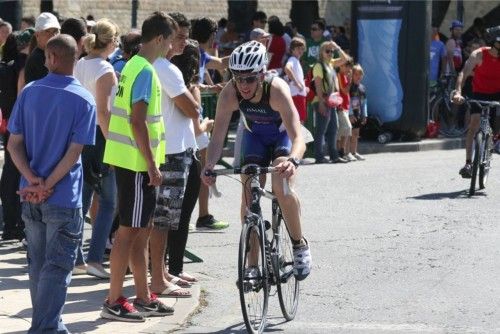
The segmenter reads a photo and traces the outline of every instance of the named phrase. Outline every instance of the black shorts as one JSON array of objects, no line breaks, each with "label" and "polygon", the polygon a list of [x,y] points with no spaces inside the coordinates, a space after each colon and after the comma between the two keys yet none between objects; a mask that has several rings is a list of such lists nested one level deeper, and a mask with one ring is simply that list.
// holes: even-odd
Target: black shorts
[{"label": "black shorts", "polygon": [[146,228],[152,219],[156,205],[157,191],[157,187],[148,185],[149,181],[149,177],[147,172],[137,172],[126,169],[115,167],[118,198],[119,221],[121,226],[140,228]]},{"label": "black shorts", "polygon": [[[473,92],[471,98],[476,100],[491,101],[500,101],[500,93],[489,94],[477,93]],[[481,108],[475,103],[471,103],[470,113],[473,114],[481,113]],[[491,117],[495,117],[496,115],[492,112],[496,109],[494,108],[489,110],[493,113],[489,116]]]},{"label": "black shorts", "polygon": [[353,115],[356,119],[356,121],[351,123],[353,129],[357,129],[362,127],[362,122],[364,119],[364,117],[362,117],[360,112],[359,110],[355,110],[354,109],[352,117]]}]

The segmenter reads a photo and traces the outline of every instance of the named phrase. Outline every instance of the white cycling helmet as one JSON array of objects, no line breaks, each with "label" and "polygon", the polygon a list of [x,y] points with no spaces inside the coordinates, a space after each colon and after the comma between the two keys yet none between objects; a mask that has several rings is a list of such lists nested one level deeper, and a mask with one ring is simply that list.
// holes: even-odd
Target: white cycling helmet
[{"label": "white cycling helmet", "polygon": [[231,54],[229,61],[229,69],[232,71],[237,71],[257,73],[262,72],[268,62],[267,52],[266,48],[262,43],[255,41],[251,41],[243,44],[237,47]]}]

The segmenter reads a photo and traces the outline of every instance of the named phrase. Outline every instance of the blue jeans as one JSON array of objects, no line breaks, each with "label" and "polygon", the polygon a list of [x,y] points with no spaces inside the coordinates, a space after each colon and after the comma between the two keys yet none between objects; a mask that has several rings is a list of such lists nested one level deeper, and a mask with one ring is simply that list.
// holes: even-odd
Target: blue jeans
[{"label": "blue jeans", "polygon": [[71,280],[71,275],[76,259],[76,251],[82,236],[81,232],[83,223],[81,208],[72,209],[59,207],[51,204],[32,204],[25,201],[22,205],[22,217],[25,222],[25,231],[28,249],[27,254],[30,290],[33,312],[31,327],[27,333],[69,333],[63,322],[61,316],[66,299],[67,289]]},{"label": "blue jeans", "polygon": [[339,157],[336,144],[336,139],[338,128],[338,116],[335,108],[331,108],[327,109],[327,116],[325,117],[318,112],[318,102],[313,105],[315,110],[314,114],[315,120],[314,149],[314,153],[316,161],[320,161],[324,159],[324,142],[326,141],[328,152],[331,160],[333,161]]},{"label": "blue jeans", "polygon": [[[95,263],[102,264],[107,240],[111,230],[116,206],[116,200],[117,192],[115,174],[114,169],[110,169],[108,174],[102,178],[102,192],[99,195],[99,205],[98,212],[92,227],[92,233],[89,250],[86,261],[90,263]],[[87,183],[84,182],[82,195],[83,207],[83,215],[86,215],[90,207],[94,191],[92,187]],[[83,240],[78,249],[78,255],[76,265],[81,265],[85,263],[82,246]]]}]

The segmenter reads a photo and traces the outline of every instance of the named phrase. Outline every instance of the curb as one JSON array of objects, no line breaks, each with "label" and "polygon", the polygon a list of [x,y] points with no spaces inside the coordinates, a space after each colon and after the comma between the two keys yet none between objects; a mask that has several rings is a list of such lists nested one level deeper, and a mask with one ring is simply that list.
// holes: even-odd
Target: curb
[{"label": "curb", "polygon": [[141,330],[140,333],[150,334],[171,333],[176,331],[186,324],[187,320],[191,317],[191,315],[197,311],[200,305],[200,301],[201,291],[200,282],[196,283],[190,289],[192,296],[191,298],[178,298],[174,306],[175,310],[174,315],[170,316],[164,317],[156,324],[146,329]]},{"label": "curb", "polygon": [[[436,150],[446,150],[461,149],[465,148],[465,138],[439,138],[435,139],[425,139],[414,142],[390,142],[385,144],[381,144],[375,141],[360,141],[358,145],[358,150],[360,154],[391,153],[414,152]],[[234,136],[230,135],[226,146],[223,150],[223,157],[233,157],[234,147]],[[308,146],[312,146],[310,143]],[[325,151],[326,153],[326,146]]]}]

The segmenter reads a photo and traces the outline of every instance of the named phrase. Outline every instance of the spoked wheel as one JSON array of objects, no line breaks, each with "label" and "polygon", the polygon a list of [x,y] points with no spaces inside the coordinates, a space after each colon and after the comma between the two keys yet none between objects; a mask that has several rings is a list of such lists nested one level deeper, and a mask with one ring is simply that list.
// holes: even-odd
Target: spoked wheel
[{"label": "spoked wheel", "polygon": [[472,172],[469,192],[469,196],[473,196],[475,194],[476,178],[477,180],[478,171],[480,163],[481,151],[481,147],[483,140],[483,136],[482,132],[478,132],[475,136],[473,150],[474,148],[473,155]]},{"label": "spoked wheel", "polygon": [[485,139],[481,148],[481,162],[479,168],[479,189],[485,189],[489,174],[489,171],[491,167],[491,158],[492,142],[490,134],[486,134]]},{"label": "spoked wheel", "polygon": [[245,223],[242,228],[239,248],[238,271],[238,286],[240,297],[241,308],[245,325],[248,333],[262,333],[265,327],[268,304],[269,291],[268,278],[263,243],[263,239],[258,226],[250,223]]},{"label": "spoked wheel", "polygon": [[280,305],[284,318],[288,321],[293,320],[296,314],[299,300],[299,281],[296,280],[293,274],[293,251],[292,244],[286,224],[282,217],[281,212],[278,212],[278,223],[275,228],[276,253],[278,258],[277,263],[277,268],[275,268],[275,272],[279,273],[279,277],[277,277],[277,289]]},{"label": "spoked wheel", "polygon": [[467,130],[467,108],[465,105],[459,106],[453,105],[441,96],[438,96],[431,106],[431,113],[433,120],[439,124],[439,133],[443,136],[450,138],[463,136]]}]

